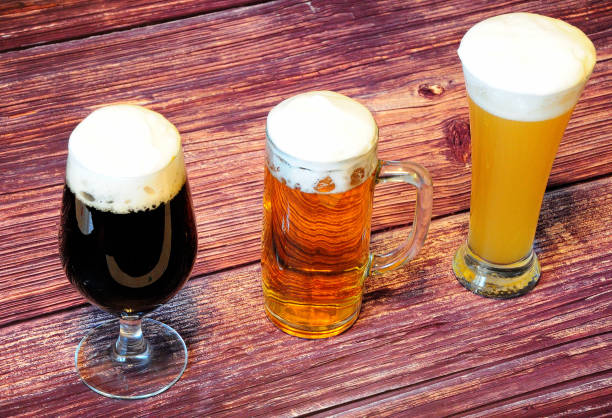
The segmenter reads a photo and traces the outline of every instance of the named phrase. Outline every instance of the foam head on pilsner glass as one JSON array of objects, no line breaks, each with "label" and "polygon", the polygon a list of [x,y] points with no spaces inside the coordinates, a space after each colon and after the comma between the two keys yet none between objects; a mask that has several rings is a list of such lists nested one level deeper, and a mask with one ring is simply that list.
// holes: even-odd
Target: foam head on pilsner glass
[{"label": "foam head on pilsner glass", "polygon": [[180,136],[174,125],[158,113],[139,106],[122,104],[108,106],[95,110],[76,127],[70,136],[66,175],[66,183],[73,193],[87,205],[100,210],[124,213],[152,209],[170,200],[179,192],[186,180]]},{"label": "foam head on pilsner glass", "polygon": [[[376,152],[378,133],[377,126],[370,111],[358,102],[341,94],[329,91],[314,91],[296,95],[280,103],[271,110],[267,119],[267,136],[272,145],[268,147],[268,166],[272,174],[290,187],[299,189],[307,193],[341,193],[354,187],[366,180],[374,171],[377,163]],[[318,187],[323,180],[328,187],[323,188]]]},{"label": "foam head on pilsner glass", "polygon": [[506,119],[521,121],[537,121],[551,119],[569,111],[576,103],[595,63],[595,48],[586,35],[576,27],[557,19],[530,13],[511,13],[490,18],[475,24],[463,37],[458,52],[462,62],[468,95],[476,104],[488,112]]}]

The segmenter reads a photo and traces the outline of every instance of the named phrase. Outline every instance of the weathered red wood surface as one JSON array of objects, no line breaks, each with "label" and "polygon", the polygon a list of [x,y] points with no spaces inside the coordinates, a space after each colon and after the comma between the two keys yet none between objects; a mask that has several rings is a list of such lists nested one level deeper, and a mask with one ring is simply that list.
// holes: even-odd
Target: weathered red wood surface
[{"label": "weathered red wood surface", "polygon": [[[276,103],[297,92],[313,89],[335,89],[357,98],[372,109],[381,128],[380,156],[389,159],[410,158],[430,168],[435,184],[434,215],[441,216],[467,209],[469,202],[469,143],[465,91],[456,49],[461,35],[475,22],[490,15],[515,10],[529,10],[564,18],[585,30],[597,45],[599,61],[568,128],[553,169],[551,184],[559,185],[612,172],[612,140],[610,104],[612,97],[612,4],[605,2],[496,3],[396,2],[392,0],[376,2],[324,1],[267,3],[87,38],[1,54],[0,72],[0,116],[2,124],[0,211],[0,260],[4,268],[0,271],[0,325],[80,304],[83,300],[71,289],[60,268],[56,249],[57,225],[68,134],[85,115],[101,104],[119,101],[139,102],[165,114],[182,131],[197,214],[200,243],[195,276],[258,261],[259,251],[265,113]],[[378,193],[373,227],[377,230],[408,223],[413,194],[409,188],[385,187]]]},{"label": "weathered red wood surface", "polygon": [[[435,220],[423,251],[409,264],[392,273],[369,278],[360,318],[349,331],[327,340],[303,340],[283,334],[264,318],[258,263],[191,280],[170,304],[151,315],[175,327],[187,340],[190,360],[184,377],[167,392],[147,400],[128,402],[99,397],[80,383],[73,369],[75,346],[88,329],[109,317],[91,306],[77,308],[0,328],[3,359],[0,365],[0,414],[63,415],[188,415],[205,416],[215,414],[234,416],[316,414],[324,416],[343,413],[352,416],[383,416],[401,413],[417,416],[517,414],[554,415],[568,412],[589,417],[612,412],[612,234],[608,225],[612,211],[612,183],[608,177],[547,193],[535,244],[544,271],[540,282],[532,292],[521,298],[503,301],[482,298],[463,289],[451,274],[451,256],[466,236],[468,216],[464,213]],[[388,250],[407,233],[404,227],[376,234],[374,250]]]},{"label": "weathered red wood surface", "polygon": [[[177,1],[127,2],[43,1],[0,4],[0,51],[0,85],[0,345],[4,360],[0,365],[0,416],[16,414],[45,415],[99,413],[164,415],[251,414],[390,415],[409,409],[413,414],[557,414],[600,415],[612,411],[612,176],[612,3],[603,1],[499,2],[392,1]],[[189,343],[191,360],[185,376],[171,391],[151,399],[135,402],[112,401],[95,395],[78,382],[72,367],[74,347],[86,330],[107,317],[90,306],[67,283],[57,257],[57,228],[68,133],[96,106],[120,101],[140,103],[166,115],[181,130],[197,215],[200,248],[192,280],[176,299],[154,316],[176,327]],[[263,316],[258,268],[265,117],[270,107],[294,93],[315,89],[333,89],[357,98],[372,110],[381,128],[380,157],[388,159],[413,159],[430,169],[435,182],[434,221],[426,246],[416,260],[394,273],[369,279],[361,320],[345,334],[325,341],[303,341],[278,332]],[[456,50],[460,37],[475,21],[508,11],[530,11],[561,18],[582,28],[597,46],[598,63],[573,116],[555,161],[536,241],[545,275],[535,291],[514,301],[492,301],[472,295],[454,282],[449,259],[467,232],[466,211],[469,205],[469,138],[465,89]],[[405,232],[414,198],[411,189],[384,185],[377,193],[374,225],[376,248],[391,248]]]},{"label": "weathered red wood surface", "polygon": [[253,4],[260,2],[255,0],[132,0],[128,2],[121,0],[63,0],[59,2],[47,0],[27,0],[23,1],[5,0],[0,3],[0,51],[8,50],[78,38],[107,32],[152,24],[157,22],[186,17],[197,14]]}]

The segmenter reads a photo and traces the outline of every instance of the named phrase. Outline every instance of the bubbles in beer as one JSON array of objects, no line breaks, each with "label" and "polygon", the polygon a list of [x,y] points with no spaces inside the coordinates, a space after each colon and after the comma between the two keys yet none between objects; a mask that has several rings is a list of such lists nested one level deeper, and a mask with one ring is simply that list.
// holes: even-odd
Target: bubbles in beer
[{"label": "bubbles in beer", "polygon": [[567,112],[574,106],[595,64],[595,50],[593,44],[583,32],[563,21],[531,13],[511,13],[490,18],[476,24],[463,37],[458,52],[463,65],[468,93],[473,101],[488,112],[506,119],[525,121],[537,121],[551,119]]},{"label": "bubbles in beer", "polygon": [[[300,189],[307,193],[341,193],[359,185],[372,174],[376,167],[377,126],[369,110],[356,101],[341,94],[329,91],[314,91],[294,96],[280,103],[269,113],[267,121],[267,134],[270,141],[267,164],[272,174],[282,182],[295,189],[299,185]],[[360,173],[357,177],[354,172]]]},{"label": "bubbles in beer", "polygon": [[356,186],[360,184],[364,181],[365,177],[365,172],[363,168],[358,168],[354,169],[351,175],[351,186]]},{"label": "bubbles in beer", "polygon": [[334,190],[335,189],[335,185],[333,181],[330,176],[326,176],[326,177],[320,180],[315,187],[316,191],[321,193],[330,192]]},{"label": "bubbles in beer", "polygon": [[105,107],[98,109],[85,118],[74,130],[70,136],[66,175],[67,184],[74,194],[81,197],[86,204],[100,210],[124,213],[139,211],[154,208],[170,200],[179,192],[186,179],[180,142],[180,135],[174,126],[160,114],[139,106],[120,104]]}]

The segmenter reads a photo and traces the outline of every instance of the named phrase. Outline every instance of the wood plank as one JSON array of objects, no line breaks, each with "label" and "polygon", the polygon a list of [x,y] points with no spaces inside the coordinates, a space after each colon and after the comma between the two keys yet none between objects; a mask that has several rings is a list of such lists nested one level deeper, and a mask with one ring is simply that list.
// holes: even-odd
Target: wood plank
[{"label": "wood plank", "polygon": [[[469,208],[469,164],[465,163],[467,110],[461,70],[455,51],[460,37],[470,25],[486,16],[516,9],[515,3],[505,2],[485,7],[486,2],[469,3],[461,15],[456,6],[439,3],[401,3],[390,1],[361,3],[316,1],[309,3],[281,2],[261,5],[85,39],[2,54],[0,71],[2,131],[0,209],[0,260],[5,267],[0,273],[0,291],[5,301],[0,308],[0,324],[76,305],[81,298],[70,289],[57,260],[57,223],[68,135],[80,119],[101,103],[124,101],[139,102],[165,114],[183,133],[188,169],[195,201],[200,241],[195,276],[258,260],[259,252],[265,114],[275,103],[299,91],[328,88],[356,97],[373,110],[381,131],[380,157],[392,159],[410,158],[429,167],[435,182],[434,216],[441,216]],[[606,3],[586,6],[582,1],[530,5],[531,10],[560,17],[580,26],[595,40],[600,60],[570,123],[552,172],[551,185],[558,185],[612,172],[612,141],[610,103],[612,99],[612,7]],[[414,197],[410,189],[385,185],[377,194],[373,227],[378,230],[408,223]]]},{"label": "wood plank", "polygon": [[117,0],[64,0],[60,2],[47,0],[28,0],[24,1],[8,0],[0,3],[0,51],[9,50],[53,42],[57,42],[134,27],[138,27],[175,19],[237,7],[255,4],[262,1],[234,0],[208,0],[204,2],[192,0],[132,0],[128,3]]},{"label": "wood plank", "polygon": [[[81,307],[0,328],[4,362],[0,363],[0,409],[5,414],[66,415],[83,413],[127,416],[137,409],[141,415],[290,415],[311,413],[384,416],[404,412],[434,416],[467,413],[481,415],[521,413],[548,415],[570,411],[585,414],[609,411],[612,394],[612,238],[608,222],[612,211],[612,180],[610,176],[547,193],[535,244],[544,271],[539,285],[527,295],[513,300],[488,300],[464,290],[451,275],[451,256],[466,236],[468,216],[464,213],[435,220],[423,251],[412,262],[393,272],[368,279],[360,318],[348,332],[326,340],[305,340],[291,337],[276,329],[263,314],[259,266],[255,264],[191,280],[172,302],[151,316],[174,326],[188,342],[190,359],[187,371],[174,388],[151,399],[129,402],[112,400],[96,395],[79,382],[73,370],[74,347],[87,330],[109,317],[92,307]],[[406,234],[406,227],[375,234],[375,251],[389,250]]]}]

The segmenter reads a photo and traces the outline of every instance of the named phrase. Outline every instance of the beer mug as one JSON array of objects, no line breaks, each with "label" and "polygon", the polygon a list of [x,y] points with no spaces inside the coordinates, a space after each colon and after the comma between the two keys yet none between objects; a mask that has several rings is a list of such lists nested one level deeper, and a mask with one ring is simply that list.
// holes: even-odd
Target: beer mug
[{"label": "beer mug", "polygon": [[591,41],[578,29],[560,20],[528,13],[513,13],[487,19],[472,27],[463,38],[458,52],[462,62],[469,102],[472,151],[472,177],[469,233],[467,241],[456,253],[453,263],[454,272],[460,283],[473,292],[487,297],[508,298],[524,294],[535,286],[541,274],[540,267],[533,245],[540,208],[555,154],[574,107],[594,66],[595,50]]},{"label": "beer mug", "polygon": [[[262,281],[265,311],[270,320],[285,333],[304,338],[323,338],[339,334],[354,323],[360,311],[365,277],[373,273],[381,273],[398,267],[415,256],[422,246],[430,223],[432,204],[432,183],[427,170],[417,164],[406,161],[381,161],[377,159],[378,128],[370,111],[355,100],[334,92],[316,91],[297,95],[282,102],[269,112],[266,130],[266,152],[262,246]],[[413,226],[408,238],[397,248],[385,255],[371,254],[369,250],[374,186],[383,182],[405,182],[417,187],[417,200]]]}]

